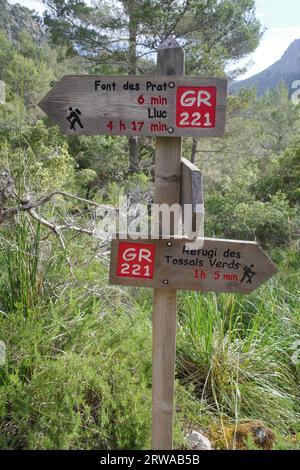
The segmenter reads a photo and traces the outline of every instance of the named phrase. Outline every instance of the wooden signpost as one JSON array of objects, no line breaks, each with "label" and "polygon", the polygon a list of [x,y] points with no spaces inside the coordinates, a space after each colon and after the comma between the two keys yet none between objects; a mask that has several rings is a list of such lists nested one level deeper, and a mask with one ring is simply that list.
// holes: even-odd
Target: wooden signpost
[{"label": "wooden signpost", "polygon": [[[204,224],[204,205],[203,192],[202,173],[196,166],[186,159],[182,157],[181,162],[181,185],[180,200],[182,211],[183,224],[188,228],[185,231],[188,236],[188,232],[193,232],[197,235]],[[186,217],[188,213],[188,218]]]},{"label": "wooden signpost", "polygon": [[201,211],[202,212],[204,204],[203,196],[203,192],[202,175],[200,170],[196,166],[186,159],[182,157],[181,162],[181,205],[183,206],[186,204],[192,204],[192,209],[194,213]]},{"label": "wooden signpost", "polygon": [[[172,449],[173,405],[176,350],[176,327],[177,323],[176,290],[168,288],[166,289],[154,288],[152,352],[152,448],[156,450]],[[161,137],[156,139],[155,152],[155,174],[154,203],[159,204],[166,203],[170,206],[180,202],[181,162],[182,139],[178,137]],[[184,75],[184,50],[178,46],[176,41],[171,39],[162,44],[157,54],[157,69],[158,75]],[[160,235],[163,236],[164,226],[160,226]],[[177,233],[178,227],[173,227],[174,233]]]},{"label": "wooden signpost", "polygon": [[60,127],[68,135],[97,135],[102,134],[113,135],[152,136],[204,136],[208,137],[224,135],[225,109],[227,90],[227,79],[209,79],[197,77],[183,77],[177,76],[170,78],[169,73],[165,70],[164,76],[102,76],[74,75],[64,76],[42,100],[39,105]]},{"label": "wooden signpost", "polygon": [[[181,159],[181,136],[202,137],[222,136],[224,132],[227,79],[205,79],[198,77],[184,77],[184,52],[174,39],[167,39],[158,50],[157,76],[65,76],[46,96],[39,105],[68,135],[115,135],[156,136],[155,155],[155,186],[154,203],[160,205],[191,204],[193,221],[203,210],[202,176],[200,170],[185,159]],[[181,233],[175,225],[165,234],[163,224],[158,219],[154,222],[159,228],[158,239],[143,239],[117,238],[112,241],[110,276],[110,283],[126,286],[154,288],[153,314],[152,428],[152,449],[172,450],[173,401],[176,334],[176,289],[185,289],[205,291],[249,293],[276,273],[276,267],[256,243],[240,241],[204,238],[203,246],[174,235]]]},{"label": "wooden signpost", "polygon": [[110,274],[110,282],[114,284],[139,287],[166,288],[234,293],[249,293],[265,282],[277,272],[277,268],[256,242],[204,238],[204,245],[200,249],[196,244],[184,238],[164,240],[153,240],[149,239],[141,240],[133,240],[129,239],[114,239],[112,243]]}]

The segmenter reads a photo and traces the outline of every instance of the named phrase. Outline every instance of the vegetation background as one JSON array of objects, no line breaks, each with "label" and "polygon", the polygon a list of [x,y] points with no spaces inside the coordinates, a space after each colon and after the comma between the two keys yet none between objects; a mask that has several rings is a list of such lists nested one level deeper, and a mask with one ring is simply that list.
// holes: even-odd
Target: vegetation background
[{"label": "vegetation background", "polygon": [[[40,111],[37,104],[54,83],[66,73],[92,73],[137,74],[154,72],[156,47],[169,35],[175,36],[186,52],[187,75],[238,76],[236,63],[257,47],[261,34],[253,0],[160,1],[156,0],[98,1],[92,6],[73,0],[47,0],[48,9],[43,18],[33,18],[29,10],[0,1],[0,78],[6,85],[6,101],[0,105],[0,339],[6,344],[6,358],[0,365],[0,449],[138,449],[150,447],[151,421],[151,290],[108,286],[109,244],[94,235],[95,211],[99,205],[117,205],[119,195],[129,195],[132,207],[139,202],[152,202],[154,144],[151,139],[102,136],[92,137],[66,137]],[[280,274],[249,296],[179,292],[176,383],[175,447],[185,448],[185,435],[193,429],[201,431],[211,439],[214,448],[225,449],[261,448],[292,449],[300,447],[299,407],[300,321],[299,297],[300,107],[290,102],[284,82],[258,99],[254,89],[240,90],[238,95],[229,97],[225,138],[219,139],[184,139],[183,154],[199,166],[204,174],[206,215],[205,232],[207,236],[257,240],[279,266]]]}]

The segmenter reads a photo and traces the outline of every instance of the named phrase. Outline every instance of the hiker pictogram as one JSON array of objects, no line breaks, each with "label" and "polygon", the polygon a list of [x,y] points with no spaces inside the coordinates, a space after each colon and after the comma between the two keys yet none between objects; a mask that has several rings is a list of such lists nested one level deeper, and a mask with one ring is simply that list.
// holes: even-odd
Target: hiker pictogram
[{"label": "hiker pictogram", "polygon": [[74,111],[72,107],[69,107],[70,114],[65,118],[69,121],[70,125],[70,129],[76,131],[75,124],[78,124],[82,129],[83,127],[79,116],[81,115],[81,114],[80,110],[76,108]]},{"label": "hiker pictogram", "polygon": [[244,274],[241,280],[241,283],[245,280],[247,279],[246,283],[252,283],[252,278],[257,274],[251,269],[255,266],[252,264],[251,263],[250,267],[246,266],[243,268]]}]

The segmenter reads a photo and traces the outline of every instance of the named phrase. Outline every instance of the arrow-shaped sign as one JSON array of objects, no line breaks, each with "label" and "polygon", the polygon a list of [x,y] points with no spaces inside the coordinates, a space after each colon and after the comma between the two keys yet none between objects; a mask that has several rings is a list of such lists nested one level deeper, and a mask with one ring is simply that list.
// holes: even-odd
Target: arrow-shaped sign
[{"label": "arrow-shaped sign", "polygon": [[115,284],[129,286],[159,288],[170,288],[218,292],[249,293],[271,278],[277,272],[277,268],[256,242],[204,238],[203,247],[200,240],[192,242],[185,239],[158,240],[146,239],[141,240],[123,239],[114,239],[112,243],[110,273],[110,283]]},{"label": "arrow-shaped sign", "polygon": [[43,111],[59,125],[62,131],[70,135],[126,135],[141,136],[182,136],[207,137],[223,135],[225,122],[225,108],[227,92],[227,79],[207,79],[199,77],[141,76],[107,76],[69,75],[62,78],[42,100],[39,105]]}]

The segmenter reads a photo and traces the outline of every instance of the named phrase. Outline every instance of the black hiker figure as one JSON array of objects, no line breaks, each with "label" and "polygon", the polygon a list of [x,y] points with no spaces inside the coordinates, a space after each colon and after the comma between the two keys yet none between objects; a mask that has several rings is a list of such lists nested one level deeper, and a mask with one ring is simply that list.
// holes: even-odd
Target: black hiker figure
[{"label": "black hiker figure", "polygon": [[71,124],[70,129],[76,131],[75,124],[77,123],[82,129],[83,127],[83,126],[80,120],[80,117],[79,117],[81,114],[80,110],[76,108],[74,112],[72,107],[69,107],[70,114],[66,118],[69,122]]},{"label": "black hiker figure", "polygon": [[247,277],[247,279],[246,283],[252,283],[252,279],[256,274],[252,269],[254,266],[252,263],[250,267],[246,266],[243,268],[244,272],[244,274],[241,280],[241,284]]}]

